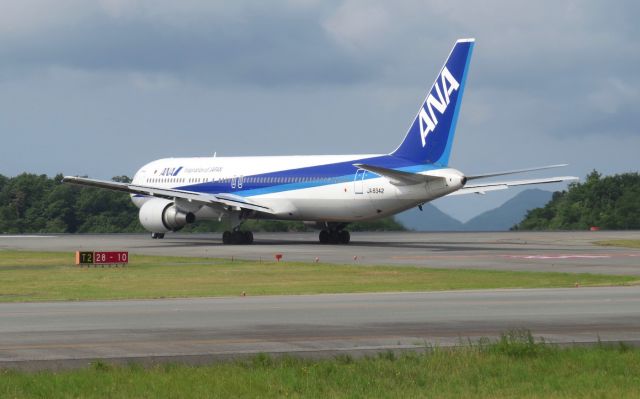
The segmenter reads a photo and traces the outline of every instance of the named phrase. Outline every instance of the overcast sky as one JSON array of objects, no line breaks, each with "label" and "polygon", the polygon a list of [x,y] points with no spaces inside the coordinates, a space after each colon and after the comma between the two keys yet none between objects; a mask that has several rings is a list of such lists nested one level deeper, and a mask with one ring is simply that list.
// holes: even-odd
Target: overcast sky
[{"label": "overcast sky", "polygon": [[[396,148],[456,38],[477,38],[450,164],[468,174],[567,162],[572,166],[544,173],[584,176],[594,168],[606,174],[638,170],[640,147],[638,116],[640,109],[640,1],[393,1],[258,1],[4,0],[0,4],[0,173],[11,177],[23,172],[77,174],[100,178],[133,174],[146,161],[166,156],[331,154],[338,153],[386,153]],[[499,204],[517,192],[437,200],[436,205],[462,219]]]}]

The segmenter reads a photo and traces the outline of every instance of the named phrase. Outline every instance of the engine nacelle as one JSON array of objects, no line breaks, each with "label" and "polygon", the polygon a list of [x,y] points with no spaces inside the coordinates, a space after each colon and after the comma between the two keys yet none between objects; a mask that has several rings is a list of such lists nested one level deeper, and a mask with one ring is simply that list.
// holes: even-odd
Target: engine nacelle
[{"label": "engine nacelle", "polygon": [[170,231],[178,231],[187,224],[195,222],[195,215],[191,212],[185,212],[178,209],[173,202],[165,199],[154,198],[146,201],[141,207],[139,213],[139,219],[144,228],[150,232],[159,233],[164,233]]}]

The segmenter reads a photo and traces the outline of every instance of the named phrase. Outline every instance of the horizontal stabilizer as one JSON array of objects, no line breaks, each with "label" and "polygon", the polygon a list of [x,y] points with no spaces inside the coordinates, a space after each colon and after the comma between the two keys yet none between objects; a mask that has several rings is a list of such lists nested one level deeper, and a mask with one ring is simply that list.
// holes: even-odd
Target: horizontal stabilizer
[{"label": "horizontal stabilizer", "polygon": [[510,187],[529,185],[541,184],[556,183],[572,181],[578,181],[579,177],[569,176],[564,176],[560,177],[555,177],[535,179],[509,181],[472,185],[466,185],[459,190],[449,194],[449,196],[467,194],[484,194],[485,192],[499,190],[507,189]]},{"label": "horizontal stabilizer", "polygon": [[414,185],[431,181],[445,179],[442,177],[425,175],[402,171],[364,164],[354,164],[355,167],[377,174],[388,179],[391,184],[398,186]]},{"label": "horizontal stabilizer", "polygon": [[528,172],[542,170],[561,167],[567,166],[569,164],[558,164],[554,165],[549,165],[545,166],[522,169],[506,171],[489,173],[490,174],[485,174],[466,176],[468,180],[472,180],[491,177],[507,175]]}]

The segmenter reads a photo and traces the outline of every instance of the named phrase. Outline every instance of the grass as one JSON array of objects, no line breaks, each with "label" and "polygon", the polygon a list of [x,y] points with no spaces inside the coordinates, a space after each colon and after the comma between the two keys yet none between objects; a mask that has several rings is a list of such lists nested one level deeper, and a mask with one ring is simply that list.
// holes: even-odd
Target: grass
[{"label": "grass", "polygon": [[604,246],[611,246],[618,247],[635,248],[640,249],[640,240],[634,240],[630,239],[624,240],[620,239],[622,240],[608,240],[598,241],[594,242],[594,244]]},{"label": "grass", "polygon": [[94,398],[229,398],[233,397],[254,398],[312,397],[317,398],[412,398],[423,397],[454,398],[494,398],[498,397],[533,398],[640,398],[640,350],[623,345],[559,348],[532,341],[527,333],[507,333],[496,343],[471,345],[454,349],[434,349],[425,353],[411,353],[396,355],[390,352],[357,360],[347,356],[323,360],[307,360],[288,357],[277,359],[261,354],[250,359],[196,367],[184,365],[168,364],[145,368],[135,363],[121,368],[100,361],[87,368],[73,371],[28,373],[8,370],[0,371],[0,398],[66,398],[71,397]]},{"label": "grass", "polygon": [[583,286],[624,285],[637,284],[640,277],[586,274],[435,269],[412,267],[397,267],[350,265],[337,265],[295,262],[263,263],[214,259],[131,255],[130,264],[124,268],[80,268],[74,265],[74,255],[70,253],[55,253],[8,251],[0,251],[0,302],[23,301],[193,297],[220,296],[236,296],[244,292],[248,295],[339,293],[450,290],[471,289],[571,287],[577,283]]}]

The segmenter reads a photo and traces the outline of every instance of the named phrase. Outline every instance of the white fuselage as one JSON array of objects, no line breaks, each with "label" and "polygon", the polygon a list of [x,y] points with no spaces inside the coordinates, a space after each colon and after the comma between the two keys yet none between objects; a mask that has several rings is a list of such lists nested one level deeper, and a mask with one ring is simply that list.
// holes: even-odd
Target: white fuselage
[{"label": "white fuselage", "polygon": [[[393,185],[388,179],[350,165],[359,160],[385,156],[384,155],[289,156],[181,158],[167,158],[154,161],[142,167],[134,176],[133,184],[213,194],[223,193],[240,196],[249,201],[253,200],[272,209],[274,214],[254,216],[264,218],[328,222],[351,222],[388,216],[455,191],[463,186],[462,174],[455,169],[424,166],[431,176],[441,176],[447,179],[438,179],[439,183],[423,183],[412,185]],[[198,219],[216,219],[227,213],[217,206],[199,206],[190,209]],[[133,196],[133,202],[139,207],[151,197]],[[190,206],[181,202],[181,207]]]}]

